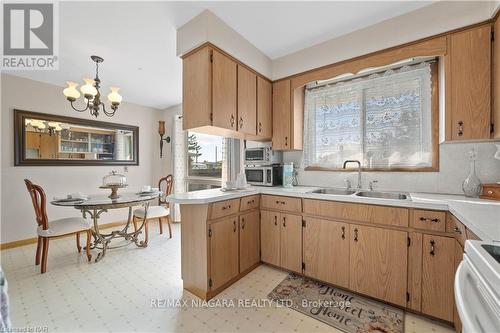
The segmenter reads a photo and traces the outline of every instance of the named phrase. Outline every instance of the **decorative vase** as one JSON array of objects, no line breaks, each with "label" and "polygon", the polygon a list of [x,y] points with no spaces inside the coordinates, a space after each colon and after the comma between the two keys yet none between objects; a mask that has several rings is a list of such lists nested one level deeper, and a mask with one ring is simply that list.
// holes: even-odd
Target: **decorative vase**
[{"label": "decorative vase", "polygon": [[462,189],[466,197],[478,197],[481,192],[481,183],[476,174],[475,169],[475,164],[476,154],[473,148],[470,153],[470,170],[469,174],[462,184]]}]

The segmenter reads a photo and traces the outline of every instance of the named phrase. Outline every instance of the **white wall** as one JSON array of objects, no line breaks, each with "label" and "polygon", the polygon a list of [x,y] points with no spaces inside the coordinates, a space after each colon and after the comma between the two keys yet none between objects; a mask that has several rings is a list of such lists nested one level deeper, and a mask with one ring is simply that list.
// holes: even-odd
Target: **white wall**
[{"label": "white wall", "polygon": [[258,72],[267,77],[271,77],[271,59],[264,54],[247,40],[210,11],[206,10],[197,16],[177,30],[177,55],[180,56],[184,54],[206,42],[209,42],[215,45]]},{"label": "white wall", "polygon": [[[369,180],[379,180],[376,189],[415,192],[452,193],[457,194],[463,194],[461,184],[470,171],[468,153],[473,147],[477,154],[476,173],[482,183],[490,183],[500,181],[500,161],[493,158],[497,148],[491,141],[482,143],[452,143],[440,145],[440,167],[439,172],[363,172],[363,187],[367,189]],[[349,178],[352,182],[353,186],[357,186],[357,173],[351,172],[336,172],[304,171],[302,165],[302,152],[284,152],[284,162],[293,162],[300,166],[298,180],[300,185],[340,187],[345,187],[344,179]]]},{"label": "white wall", "polygon": [[[36,225],[32,203],[22,179],[28,178],[43,187],[49,199],[77,191],[89,194],[105,194],[106,192],[97,188],[102,184],[102,177],[113,170],[124,173],[124,168],[116,166],[58,166],[36,167],[30,166],[14,167],[14,157],[13,108],[17,109],[91,119],[89,112],[79,113],[72,110],[62,93],[62,87],[52,85],[9,75],[1,74],[1,83],[1,167],[1,243],[34,237],[36,236]],[[128,191],[138,191],[143,184],[157,184],[159,176],[171,172],[170,158],[159,159],[159,147],[158,120],[164,116],[160,110],[127,103],[122,103],[114,117],[109,118],[101,114],[97,120],[139,126],[139,166],[129,166],[126,174],[129,184]],[[54,219],[72,216],[80,216],[79,212],[71,208],[56,207],[49,204],[47,207],[49,219]],[[102,214],[101,223],[127,220],[127,211],[122,209]],[[165,144],[165,152],[168,157],[169,144]]]},{"label": "white wall", "polygon": [[273,60],[272,65],[272,79],[274,80],[307,70],[334,63],[390,47],[399,45],[489,19],[493,14],[495,6],[490,1],[440,1],[431,5],[348,34]]}]

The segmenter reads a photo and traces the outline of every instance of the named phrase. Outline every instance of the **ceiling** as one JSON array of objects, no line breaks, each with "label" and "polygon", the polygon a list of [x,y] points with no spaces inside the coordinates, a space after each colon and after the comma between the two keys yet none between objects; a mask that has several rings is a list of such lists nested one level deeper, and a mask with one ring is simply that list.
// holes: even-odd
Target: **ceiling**
[{"label": "ceiling", "polygon": [[180,59],[176,55],[176,29],[203,11],[209,9],[269,57],[273,59],[374,24],[425,6],[433,2],[421,1],[282,2],[138,2],[60,2],[59,55],[59,71],[32,71],[12,72],[12,74],[63,86],[67,80],[81,81],[83,77],[93,77],[95,69],[89,55],[96,54],[106,59],[99,69],[105,95],[110,85],[121,87],[120,91],[125,101],[161,109],[182,103],[182,68]]}]

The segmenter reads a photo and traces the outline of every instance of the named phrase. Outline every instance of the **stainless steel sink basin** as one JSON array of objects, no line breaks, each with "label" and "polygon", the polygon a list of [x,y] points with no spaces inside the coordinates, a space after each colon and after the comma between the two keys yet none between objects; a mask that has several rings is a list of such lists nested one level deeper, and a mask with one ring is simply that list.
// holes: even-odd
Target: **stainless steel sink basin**
[{"label": "stainless steel sink basin", "polygon": [[409,195],[404,193],[391,192],[387,192],[367,191],[362,191],[357,193],[356,192],[356,196],[365,197],[377,198],[386,199],[405,200],[409,198]]},{"label": "stainless steel sink basin", "polygon": [[315,190],[314,190],[308,193],[330,194],[335,195],[351,195],[355,193],[356,192],[355,190],[351,190],[334,188],[323,188]]}]

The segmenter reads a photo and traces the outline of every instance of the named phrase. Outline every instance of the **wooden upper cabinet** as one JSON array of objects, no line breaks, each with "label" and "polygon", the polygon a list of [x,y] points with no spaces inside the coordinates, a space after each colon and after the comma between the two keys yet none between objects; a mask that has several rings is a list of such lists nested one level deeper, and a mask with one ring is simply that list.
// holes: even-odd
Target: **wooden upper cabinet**
[{"label": "wooden upper cabinet", "polygon": [[349,286],[349,224],[331,221],[307,217],[305,223],[303,230],[303,253],[305,266],[304,271],[304,275],[346,288],[350,287]]},{"label": "wooden upper cabinet", "polygon": [[494,29],[495,37],[493,43],[493,53],[492,51],[493,59],[492,63],[493,81],[493,89],[492,93],[493,105],[493,117],[494,131],[492,136],[496,139],[500,138],[500,20],[498,17],[494,24]]},{"label": "wooden upper cabinet", "polygon": [[256,135],[257,129],[257,75],[243,66],[238,65],[238,79],[237,92],[238,96],[237,101],[238,123],[237,124],[238,131],[245,134]]},{"label": "wooden upper cabinet", "polygon": [[402,306],[406,306],[407,278],[407,232],[350,224],[350,283],[349,288],[354,291],[374,297]]},{"label": "wooden upper cabinet", "polygon": [[40,139],[41,134],[36,132],[31,132],[27,131],[26,134],[26,149],[40,149],[40,145],[41,137]]},{"label": "wooden upper cabinet", "polygon": [[240,267],[240,272],[243,272],[260,262],[260,219],[258,210],[254,210],[254,211],[241,215],[239,220],[240,224],[239,243]]},{"label": "wooden upper cabinet", "polygon": [[272,137],[272,83],[260,77],[257,77],[257,136],[261,137],[264,139],[271,139]]},{"label": "wooden upper cabinet", "polygon": [[212,114],[212,126],[233,130],[237,130],[237,66],[236,62],[216,50],[212,50]]},{"label": "wooden upper cabinet", "polygon": [[456,240],[454,238],[432,235],[423,235],[422,278],[422,300],[421,311],[426,314],[451,322],[453,321],[454,301],[454,295],[455,255],[455,244]]},{"label": "wooden upper cabinet", "polygon": [[53,135],[49,135],[48,133],[44,133],[40,134],[40,149],[39,153],[41,159],[53,159],[58,157],[58,136],[57,134]]},{"label": "wooden upper cabinet", "polygon": [[290,80],[284,80],[273,83],[272,94],[273,105],[272,107],[273,117],[272,115],[273,123],[273,127],[272,146],[274,150],[287,150],[291,149],[291,95]]},{"label": "wooden upper cabinet", "polygon": [[204,47],[188,56],[183,59],[183,130],[196,128],[204,126],[211,125],[211,121],[210,117],[212,110],[211,106],[212,96],[211,86],[212,82],[211,49],[208,47]]},{"label": "wooden upper cabinet", "polygon": [[210,277],[212,281],[211,289],[214,290],[220,287],[234,278],[239,274],[238,237],[238,217],[227,218],[211,224],[209,233],[210,237]]},{"label": "wooden upper cabinet", "polygon": [[449,52],[446,76],[447,96],[446,100],[447,108],[447,140],[463,140],[490,139],[491,118],[491,25],[485,25],[448,35]]}]

